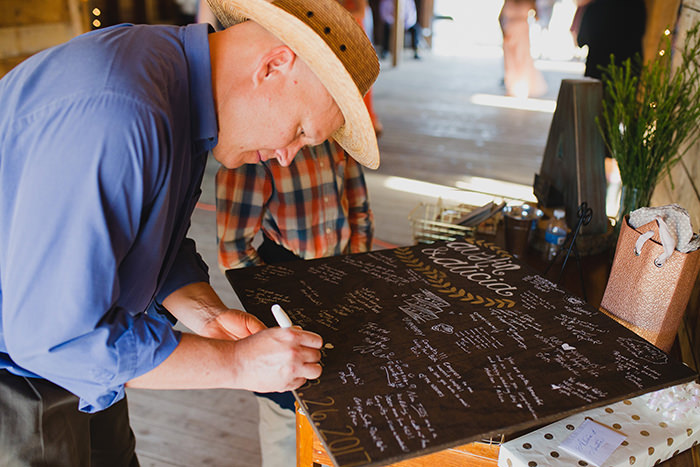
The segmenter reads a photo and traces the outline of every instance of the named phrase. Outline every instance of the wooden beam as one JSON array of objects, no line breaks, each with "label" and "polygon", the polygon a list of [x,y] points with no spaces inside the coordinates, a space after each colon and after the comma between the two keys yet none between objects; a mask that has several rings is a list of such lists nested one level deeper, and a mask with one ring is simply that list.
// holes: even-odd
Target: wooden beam
[{"label": "wooden beam", "polygon": [[647,19],[646,29],[643,41],[643,57],[645,62],[657,54],[660,41],[663,35],[664,31],[668,28],[673,31],[677,20],[681,0],[645,0]]},{"label": "wooden beam", "polygon": [[19,26],[0,28],[0,59],[4,59],[21,55],[29,55],[49,47],[65,42],[74,36],[74,25],[70,22],[62,22],[60,23],[52,23],[38,24],[30,26]]},{"label": "wooden beam", "polygon": [[404,18],[403,5],[403,0],[394,0],[394,24],[392,30],[391,46],[392,62],[392,66],[396,67],[400,64],[403,53],[404,43],[404,36],[405,34],[403,16]]}]

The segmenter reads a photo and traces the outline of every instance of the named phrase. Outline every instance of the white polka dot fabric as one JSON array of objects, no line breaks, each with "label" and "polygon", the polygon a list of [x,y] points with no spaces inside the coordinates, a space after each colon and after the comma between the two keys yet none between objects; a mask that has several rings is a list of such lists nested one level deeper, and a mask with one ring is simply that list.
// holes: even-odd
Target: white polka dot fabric
[{"label": "white polka dot fabric", "polygon": [[694,233],[687,210],[677,204],[671,204],[666,206],[656,207],[646,207],[638,209],[630,213],[629,224],[635,229],[648,223],[659,217],[664,220],[671,232],[677,241],[675,248],[681,252],[686,253],[697,250],[700,246],[700,236]]},{"label": "white polka dot fabric", "polygon": [[[626,438],[621,444],[600,467],[645,466],[653,466],[676,455],[697,444],[700,440],[700,407],[696,406],[682,418],[669,416],[668,412],[658,411],[652,402],[658,395],[647,394],[603,407],[579,413],[502,444],[500,448],[498,467],[530,467],[559,466],[586,467],[591,465],[560,448],[561,444],[587,417],[625,434]],[[696,387],[696,383],[687,383]]]}]

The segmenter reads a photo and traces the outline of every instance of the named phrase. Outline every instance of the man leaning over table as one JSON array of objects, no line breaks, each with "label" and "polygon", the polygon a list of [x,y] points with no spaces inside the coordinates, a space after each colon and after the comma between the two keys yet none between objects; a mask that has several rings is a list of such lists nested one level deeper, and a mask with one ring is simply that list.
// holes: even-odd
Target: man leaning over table
[{"label": "man leaning over table", "polygon": [[[0,273],[0,465],[137,465],[124,391],[125,386],[156,389],[239,388],[266,392],[291,390],[320,375],[321,336],[298,329],[266,329],[257,319],[241,311],[226,308],[208,283],[208,272],[187,232],[209,150],[227,168],[274,159],[287,166],[302,146],[319,144],[332,135],[354,157],[371,168],[379,165],[376,138],[361,97],[378,75],[378,61],[363,31],[335,0],[212,0],[212,7],[226,27],[246,18],[252,19],[209,35],[208,25],[172,26],[121,25],[88,33],[25,60],[0,81]],[[193,333],[181,333],[172,329],[171,316],[182,321]]]},{"label": "man leaning over table", "polygon": [[[303,148],[287,168],[274,159],[257,164],[246,164],[235,169],[220,168],[216,177],[218,260],[222,270],[265,264],[274,264],[297,259],[312,259],[348,253],[365,252],[371,250],[373,223],[364,176],[360,165],[348,156],[338,144],[330,140],[316,146]],[[294,396],[290,391],[267,393],[256,393],[259,406],[259,430],[263,467],[286,467],[296,451]]]}]

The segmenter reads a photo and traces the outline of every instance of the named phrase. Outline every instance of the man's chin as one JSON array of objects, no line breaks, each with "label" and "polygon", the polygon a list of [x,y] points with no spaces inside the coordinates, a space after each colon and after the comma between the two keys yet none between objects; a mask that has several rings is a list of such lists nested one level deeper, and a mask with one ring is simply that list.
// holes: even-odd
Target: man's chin
[{"label": "man's chin", "polygon": [[215,147],[212,151],[212,154],[215,160],[216,160],[227,169],[235,169],[247,163],[257,163],[258,157],[255,151],[243,153],[232,153],[219,150]]}]

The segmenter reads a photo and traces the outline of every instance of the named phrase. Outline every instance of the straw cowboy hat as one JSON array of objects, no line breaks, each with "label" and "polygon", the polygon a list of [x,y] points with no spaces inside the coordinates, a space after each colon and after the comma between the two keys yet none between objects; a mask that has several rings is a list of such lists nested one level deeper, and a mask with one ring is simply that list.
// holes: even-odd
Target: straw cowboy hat
[{"label": "straw cowboy hat", "polygon": [[249,19],[262,26],[288,46],[307,64],[324,85],[342,111],[346,123],[331,136],[353,157],[364,166],[375,169],[379,166],[379,154],[375,132],[363,98],[379,74],[378,58],[367,36],[348,11],[335,0],[278,0],[270,2],[266,0],[208,0],[211,9],[223,26],[227,27]]}]

